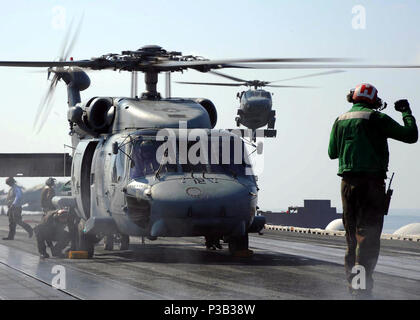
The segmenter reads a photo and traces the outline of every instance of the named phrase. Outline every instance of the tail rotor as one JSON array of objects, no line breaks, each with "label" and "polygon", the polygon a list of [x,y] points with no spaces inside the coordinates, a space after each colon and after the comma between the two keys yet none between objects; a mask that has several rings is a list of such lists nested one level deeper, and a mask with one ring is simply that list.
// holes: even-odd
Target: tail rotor
[{"label": "tail rotor", "polygon": [[[33,129],[37,135],[41,131],[44,125],[47,121],[53,107],[52,103],[55,90],[58,83],[61,79],[65,71],[71,70],[71,67],[52,67],[48,69],[48,80],[52,72],[54,75],[49,86],[40,103],[38,107],[33,125]],[[80,33],[83,17],[82,16],[75,31],[71,37],[71,33],[74,20],[73,18],[71,22],[62,43],[59,56],[57,61],[66,61],[69,57]]]}]

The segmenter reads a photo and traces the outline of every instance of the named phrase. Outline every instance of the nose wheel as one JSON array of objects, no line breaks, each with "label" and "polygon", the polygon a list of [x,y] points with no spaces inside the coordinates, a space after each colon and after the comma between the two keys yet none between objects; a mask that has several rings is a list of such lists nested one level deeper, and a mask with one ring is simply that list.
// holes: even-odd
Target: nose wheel
[{"label": "nose wheel", "polygon": [[114,247],[114,243],[117,242],[118,244],[118,241],[120,245],[119,249],[122,250],[128,250],[129,248],[129,237],[128,235],[118,234],[114,235],[113,233],[113,235],[109,235],[105,237],[105,243],[104,250],[112,251]]}]

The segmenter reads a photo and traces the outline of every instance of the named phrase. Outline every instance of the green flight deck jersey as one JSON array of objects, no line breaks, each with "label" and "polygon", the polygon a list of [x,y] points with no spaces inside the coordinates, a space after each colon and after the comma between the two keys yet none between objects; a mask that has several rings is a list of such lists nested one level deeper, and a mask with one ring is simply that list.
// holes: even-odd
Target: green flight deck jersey
[{"label": "green flight deck jersey", "polygon": [[339,168],[338,175],[342,176],[345,172],[358,173],[367,173],[385,178],[388,170],[389,155],[387,139],[390,138],[407,143],[415,143],[418,138],[418,132],[415,119],[410,112],[402,112],[404,126],[402,126],[386,114],[373,110],[363,103],[356,103],[349,111],[336,119],[331,132],[328,152],[331,159],[339,159]]}]

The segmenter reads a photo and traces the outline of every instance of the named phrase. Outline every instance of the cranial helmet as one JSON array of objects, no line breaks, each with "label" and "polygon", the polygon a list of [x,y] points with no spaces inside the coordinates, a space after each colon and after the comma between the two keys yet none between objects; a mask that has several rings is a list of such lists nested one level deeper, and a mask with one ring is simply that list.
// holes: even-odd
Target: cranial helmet
[{"label": "cranial helmet", "polygon": [[355,89],[350,90],[350,92],[347,96],[348,102],[353,103],[367,103],[371,108],[376,109],[380,109],[383,105],[382,100],[378,96],[378,91],[373,85],[366,83],[358,84]]},{"label": "cranial helmet", "polygon": [[58,210],[56,214],[58,218],[63,219],[67,219],[69,215],[69,210],[67,208],[63,208],[63,209]]},{"label": "cranial helmet", "polygon": [[47,186],[53,186],[55,183],[56,179],[55,179],[51,177],[47,179],[45,183]]},{"label": "cranial helmet", "polygon": [[11,186],[16,183],[15,179],[12,177],[10,177],[6,179],[6,184],[10,186]]}]

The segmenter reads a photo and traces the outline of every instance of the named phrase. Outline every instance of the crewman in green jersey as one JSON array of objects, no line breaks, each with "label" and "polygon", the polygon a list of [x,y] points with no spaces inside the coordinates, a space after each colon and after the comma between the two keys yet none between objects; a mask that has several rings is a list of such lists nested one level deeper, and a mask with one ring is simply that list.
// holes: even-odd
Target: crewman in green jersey
[{"label": "crewman in green jersey", "polygon": [[[383,226],[384,216],[387,210],[385,186],[386,172],[388,171],[389,155],[387,139],[389,138],[408,143],[417,143],[418,133],[416,123],[407,100],[400,100],[395,103],[395,110],[401,112],[404,123],[403,127],[386,114],[380,112],[383,108],[382,100],[378,96],[378,91],[374,86],[365,83],[359,85],[347,95],[347,100],[354,105],[351,109],[336,119],[331,132],[328,152],[331,159],[339,159],[339,166],[338,175],[342,177],[341,188],[341,193],[343,209],[343,222],[346,233],[347,250],[345,256],[345,269],[350,292],[357,297],[368,298],[372,296],[373,280],[372,275],[378,259],[380,248],[380,238]],[[354,286],[352,279],[358,274],[356,265],[364,267],[365,285]]]}]

